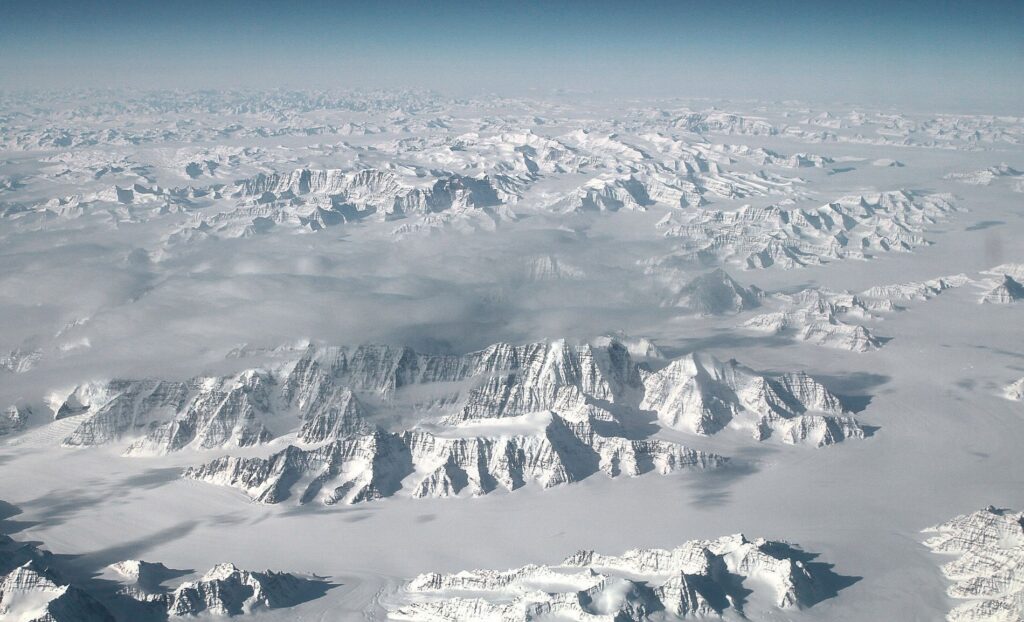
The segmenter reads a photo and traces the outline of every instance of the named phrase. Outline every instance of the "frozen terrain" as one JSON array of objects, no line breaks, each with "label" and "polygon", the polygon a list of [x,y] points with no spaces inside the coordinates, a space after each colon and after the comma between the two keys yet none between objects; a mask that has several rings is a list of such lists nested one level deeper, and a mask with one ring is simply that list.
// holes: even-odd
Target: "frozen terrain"
[{"label": "frozen terrain", "polygon": [[959,556],[942,565],[942,572],[953,583],[948,589],[948,595],[954,599],[967,601],[953,608],[946,618],[952,622],[971,622],[983,620],[1019,620],[1024,614],[1024,587],[1021,582],[1024,575],[1024,514],[990,506],[985,509],[960,516],[926,530],[936,534],[925,541],[925,545],[937,553]]},{"label": "frozen terrain", "polygon": [[0,619],[47,622],[241,618],[259,620],[830,620],[1017,620],[1021,617],[1020,514],[1000,508],[1024,508],[1024,117],[832,104],[536,94],[532,97],[451,97],[425,91],[0,92],[0,465]]},{"label": "frozen terrain", "polygon": [[807,563],[814,558],[785,543],[759,539],[751,542],[740,533],[710,541],[690,541],[672,549],[633,549],[620,556],[609,556],[583,549],[554,566],[530,565],[505,571],[475,570],[451,574],[425,573],[409,581],[387,606],[392,617],[398,620],[525,620],[560,619],[598,622],[687,619],[696,617],[759,618],[777,615],[778,610],[797,610],[810,607],[850,583],[849,578],[834,574],[826,563]]},{"label": "frozen terrain", "polygon": [[108,566],[101,577],[83,580],[81,584],[70,583],[61,567],[73,564],[32,543],[18,542],[4,534],[0,538],[0,571],[5,573],[0,582],[0,615],[7,619],[47,622],[108,622],[118,619],[153,621],[207,614],[218,616],[236,616],[277,608],[288,607],[320,595],[326,583],[320,577],[300,578],[287,573],[242,571],[229,563],[218,564],[194,580],[180,580],[193,571],[168,569],[164,564],[125,559]]}]

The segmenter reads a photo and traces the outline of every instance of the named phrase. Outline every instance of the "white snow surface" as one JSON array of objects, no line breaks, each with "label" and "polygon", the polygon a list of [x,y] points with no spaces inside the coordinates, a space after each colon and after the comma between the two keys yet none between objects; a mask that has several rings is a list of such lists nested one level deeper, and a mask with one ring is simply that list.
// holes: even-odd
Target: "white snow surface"
[{"label": "white snow surface", "polygon": [[[1015,544],[975,537],[1016,513],[990,509],[927,537],[966,533],[962,550],[934,554],[921,545],[920,529],[981,507],[1024,508],[1023,429],[1019,381],[1024,372],[1023,117],[813,103],[592,97],[580,94],[456,97],[418,91],[282,91],[0,93],[0,502],[0,529],[14,544],[44,542],[52,558],[22,557],[3,569],[5,618],[103,619],[137,620],[168,607],[209,620],[228,612],[261,620],[381,620],[414,602],[463,603],[438,615],[488,612],[519,621],[535,605],[568,619],[666,619],[667,604],[736,619],[809,621],[992,619],[1020,617],[1006,571],[979,560],[1011,560]],[[723,541],[829,577],[828,588],[797,606],[781,606],[779,573],[736,573],[750,598],[716,599],[695,579],[558,561],[569,550],[672,552],[684,542],[709,551]],[[412,592],[410,577],[454,577],[471,568],[557,568],[562,584],[542,571],[485,594]],[[941,569],[973,558],[955,578]],[[740,533],[765,535],[766,541],[720,537]],[[590,570],[609,577],[594,591]]]}]

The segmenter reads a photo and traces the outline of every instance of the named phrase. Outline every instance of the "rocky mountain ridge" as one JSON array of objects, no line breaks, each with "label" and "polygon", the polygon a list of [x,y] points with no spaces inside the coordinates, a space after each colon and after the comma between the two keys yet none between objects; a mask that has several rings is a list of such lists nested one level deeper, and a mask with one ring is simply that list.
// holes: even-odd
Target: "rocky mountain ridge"
[{"label": "rocky mountain ridge", "polygon": [[450,574],[426,573],[411,580],[384,602],[391,619],[418,621],[463,621],[484,619],[511,622],[557,619],[593,622],[633,622],[688,619],[698,617],[777,615],[781,612],[810,607],[833,593],[843,582],[823,564],[808,564],[806,555],[787,544],[763,539],[749,540],[740,533],[709,541],[693,540],[673,549],[635,549],[618,556],[607,556],[588,550],[580,551],[554,566],[530,565],[505,571],[475,570]]}]

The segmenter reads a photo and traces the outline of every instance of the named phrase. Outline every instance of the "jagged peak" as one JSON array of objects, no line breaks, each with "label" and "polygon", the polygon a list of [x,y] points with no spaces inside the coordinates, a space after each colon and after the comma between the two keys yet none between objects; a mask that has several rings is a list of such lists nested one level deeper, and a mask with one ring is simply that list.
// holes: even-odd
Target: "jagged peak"
[{"label": "jagged peak", "polygon": [[[843,579],[820,565],[811,568],[802,561],[803,554],[788,544],[760,539],[749,541],[740,534],[711,541],[690,541],[672,550],[635,549],[614,557],[587,550],[571,555],[558,566],[529,565],[504,571],[483,570],[421,574],[382,601],[391,615],[408,620],[473,619],[486,614],[503,620],[524,621],[563,614],[573,619],[598,619],[589,604],[602,602],[600,619],[641,622],[656,610],[667,620],[686,619],[696,616],[749,615],[775,617],[783,610],[811,607],[831,593]],[[743,610],[747,594],[762,593],[768,609],[756,612]]]}]

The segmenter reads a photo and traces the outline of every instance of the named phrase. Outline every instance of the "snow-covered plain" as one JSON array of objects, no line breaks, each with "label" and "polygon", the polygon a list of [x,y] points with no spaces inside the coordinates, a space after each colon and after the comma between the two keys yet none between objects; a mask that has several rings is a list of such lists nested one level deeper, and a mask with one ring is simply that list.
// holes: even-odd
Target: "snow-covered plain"
[{"label": "snow-covered plain", "polygon": [[[46,610],[58,621],[241,615],[267,620],[432,619],[670,619],[695,614],[766,620],[939,620],[964,604],[927,533],[973,527],[943,521],[986,507],[1024,508],[1022,375],[1024,366],[1024,118],[908,112],[857,106],[696,100],[456,99],[425,92],[274,92],[0,94],[0,501],[1,618],[32,620]],[[1013,619],[1020,590],[999,605]]]}]

